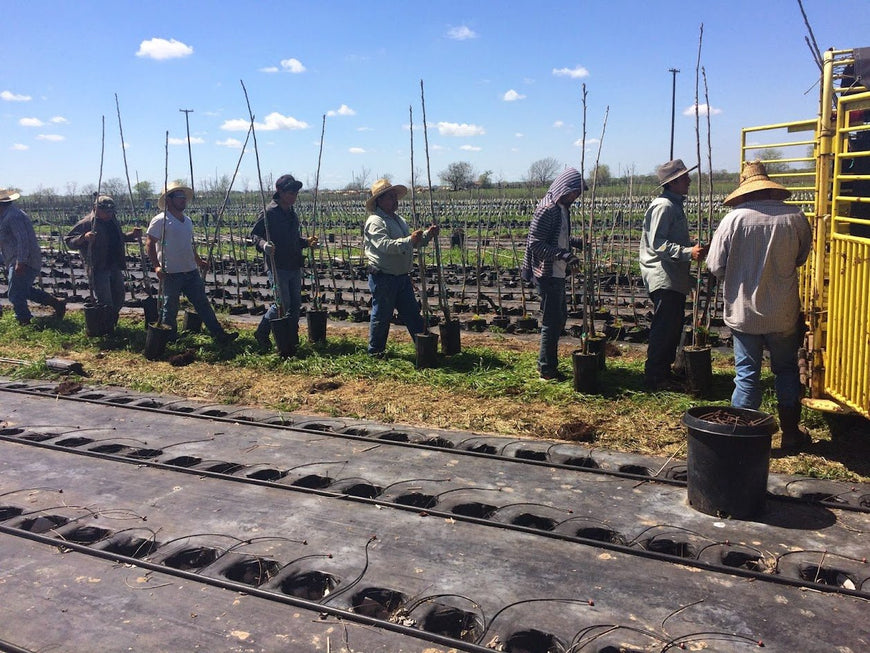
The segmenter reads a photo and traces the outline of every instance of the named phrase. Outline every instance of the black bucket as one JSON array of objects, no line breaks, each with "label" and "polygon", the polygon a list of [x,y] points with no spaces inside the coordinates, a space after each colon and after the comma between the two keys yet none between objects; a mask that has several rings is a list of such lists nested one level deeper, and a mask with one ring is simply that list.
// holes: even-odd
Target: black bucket
[{"label": "black bucket", "polygon": [[171,326],[155,323],[148,326],[146,334],[144,353],[145,358],[149,360],[156,360],[163,356],[168,341],[172,332]]},{"label": "black bucket", "polygon": [[92,302],[86,302],[84,305],[85,325],[86,335],[89,337],[99,337],[109,334],[113,329],[112,310],[110,306],[104,304]]},{"label": "black bucket", "polygon": [[159,307],[157,298],[153,296],[148,296],[142,300],[142,305],[144,316],[144,321],[146,328],[151,324],[157,323],[159,320]]},{"label": "black bucket", "polygon": [[763,511],[766,497],[772,433],[778,430],[777,421],[770,415],[760,411],[730,407],[700,406],[689,409],[681,420],[688,430],[687,477],[689,503],[694,509],[707,514],[738,519],[750,519]]},{"label": "black bucket", "polygon": [[437,366],[437,354],[438,334],[432,333],[422,333],[415,336],[416,361],[415,365],[417,369],[431,368]]},{"label": "black bucket", "polygon": [[202,324],[202,320],[198,313],[192,310],[185,310],[184,314],[182,330],[186,332],[197,333],[201,331]]},{"label": "black bucket", "polygon": [[312,343],[326,343],[327,320],[328,314],[326,310],[309,310],[306,315],[308,330],[308,340]]},{"label": "black bucket", "polygon": [[708,396],[712,388],[712,374],[711,347],[684,347],[683,352],[684,368],[689,393],[698,397]]},{"label": "black bucket", "polygon": [[439,325],[439,329],[441,340],[441,351],[443,355],[453,355],[461,352],[461,347],[460,324],[459,320],[453,319]]},{"label": "black bucket", "polygon": [[594,352],[586,353],[579,349],[572,352],[573,382],[573,386],[575,391],[585,394],[595,394],[598,392],[599,370],[599,361],[598,354]]},{"label": "black bucket", "polygon": [[270,319],[270,328],[275,340],[276,350],[279,355],[283,357],[289,357],[295,355],[298,345],[298,322],[294,330],[294,325],[289,314],[279,318]]}]

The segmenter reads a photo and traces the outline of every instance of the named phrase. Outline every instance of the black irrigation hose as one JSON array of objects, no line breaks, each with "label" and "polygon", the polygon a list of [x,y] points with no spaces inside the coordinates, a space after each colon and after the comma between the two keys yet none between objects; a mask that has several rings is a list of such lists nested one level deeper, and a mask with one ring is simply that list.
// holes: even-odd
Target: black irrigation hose
[{"label": "black irrigation hose", "polygon": [[[325,604],[258,588],[254,586],[227,579],[211,577],[103,550],[94,549],[87,546],[70,542],[62,544],[65,548],[97,558],[215,587],[311,611],[320,614],[324,614],[355,623],[376,627],[420,640],[444,645],[472,653],[492,653],[492,649],[448,637],[342,609],[331,607]],[[58,541],[53,538],[0,524],[0,533],[17,537],[54,547],[58,547]]]},{"label": "black irrigation hose", "polygon": [[[842,594],[870,600],[870,592],[785,577],[741,568],[715,564],[671,554],[635,548],[627,545],[549,531],[537,528],[505,523],[427,508],[424,512],[429,515],[442,517],[508,531],[517,531],[557,540],[588,545],[653,560],[670,562],[703,570],[743,577],[794,587],[811,588],[825,593]],[[119,462],[144,466],[245,484],[261,486],[391,508],[420,514],[421,508],[394,502],[331,492],[327,490],[280,484],[275,482],[176,466],[157,462],[60,446],[44,442],[24,441],[30,446]],[[0,441],[23,443],[13,436],[0,435]],[[426,479],[409,479],[394,483],[390,487],[406,482],[419,482]],[[566,511],[557,507],[547,507],[554,510]],[[666,524],[657,526],[675,528]]]}]

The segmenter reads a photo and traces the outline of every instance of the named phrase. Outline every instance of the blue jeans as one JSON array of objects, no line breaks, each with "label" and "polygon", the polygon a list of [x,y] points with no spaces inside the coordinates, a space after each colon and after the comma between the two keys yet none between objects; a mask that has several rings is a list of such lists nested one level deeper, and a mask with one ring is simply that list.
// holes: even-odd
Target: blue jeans
[{"label": "blue jeans", "polygon": [[372,306],[368,350],[368,354],[379,354],[384,352],[394,310],[398,312],[400,318],[406,326],[411,337],[416,341],[416,335],[424,332],[424,325],[420,310],[409,275],[392,275],[381,273],[369,274],[368,282],[372,297]]},{"label": "blue jeans", "polygon": [[94,296],[99,303],[113,307],[116,314],[122,307],[125,294],[125,289],[123,273],[119,268],[114,267],[109,269],[97,270],[91,273],[90,280]]},{"label": "blue jeans", "polygon": [[54,298],[42,289],[33,285],[40,270],[26,266],[22,272],[16,274],[14,265],[9,265],[8,270],[8,298],[13,307],[16,318],[21,322],[30,320],[32,316],[28,306],[28,300],[42,305],[53,306],[55,302]]},{"label": "blue jeans", "polygon": [[564,278],[550,277],[535,278],[541,302],[541,336],[538,363],[538,369],[540,374],[555,374],[558,369],[558,342],[567,320],[567,305],[565,295],[565,288],[566,282]]},{"label": "blue jeans", "polygon": [[684,321],[686,295],[672,290],[662,289],[649,293],[654,305],[653,319],[651,323],[645,367],[645,381],[650,384],[667,378],[671,373],[671,368],[676,358],[676,351],[679,345]]},{"label": "blue jeans", "polygon": [[[275,289],[281,308],[282,315],[289,316],[294,342],[298,340],[298,328],[301,304],[302,273],[300,269],[288,270],[278,268],[277,273],[277,285],[271,271],[268,272],[270,283]],[[273,303],[264,315],[256,329],[259,334],[266,335],[270,334],[270,320],[279,317],[278,305]]]},{"label": "blue jeans", "polygon": [[167,274],[163,281],[164,302],[162,309],[161,322],[171,327],[173,332],[177,332],[177,315],[179,308],[179,298],[182,291],[190,302],[206,327],[213,336],[223,333],[223,329],[219,323],[205,292],[205,285],[197,269],[188,272]]},{"label": "blue jeans", "polygon": [[771,370],[775,376],[775,390],[779,407],[792,407],[799,406],[803,393],[800,381],[797,354],[803,336],[796,328],[791,332],[764,334],[747,334],[732,330],[735,361],[735,389],[732,394],[731,402],[734,407],[747,408],[757,410],[761,404],[762,394],[760,384],[761,368],[763,360],[763,350],[766,345],[770,353],[770,362]]}]

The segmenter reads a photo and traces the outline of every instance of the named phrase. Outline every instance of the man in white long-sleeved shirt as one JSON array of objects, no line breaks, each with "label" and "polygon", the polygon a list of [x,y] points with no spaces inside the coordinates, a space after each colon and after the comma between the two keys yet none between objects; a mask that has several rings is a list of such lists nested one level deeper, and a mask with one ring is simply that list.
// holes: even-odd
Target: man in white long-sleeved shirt
[{"label": "man in white long-sleeved shirt", "polygon": [[713,237],[706,261],[708,269],[724,284],[724,321],[733,334],[736,375],[732,403],[735,407],[757,409],[761,402],[760,377],[764,346],[769,349],[771,369],[774,375],[782,437],[782,449],[794,449],[811,442],[809,435],[799,427],[802,391],[796,354],[804,336],[801,326],[797,268],[804,264],[811,250],[812,236],[808,220],[800,210],[783,202],[791,195],[786,188],[771,180],[761,162],[751,162],[744,167],[739,187],[724,200],[724,204],[735,208],[723,218]]}]

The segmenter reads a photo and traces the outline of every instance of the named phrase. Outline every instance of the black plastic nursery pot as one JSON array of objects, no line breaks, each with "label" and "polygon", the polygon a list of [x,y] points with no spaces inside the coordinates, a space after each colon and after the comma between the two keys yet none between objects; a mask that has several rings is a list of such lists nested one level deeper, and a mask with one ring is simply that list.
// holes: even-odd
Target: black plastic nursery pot
[{"label": "black plastic nursery pot", "polygon": [[106,335],[112,332],[114,328],[114,320],[112,307],[104,304],[93,302],[86,302],[84,305],[85,327],[87,337],[98,337]]},{"label": "black plastic nursery pot", "polygon": [[461,349],[460,322],[454,318],[439,325],[439,329],[441,340],[441,346],[442,354],[447,355],[452,355],[460,353]]},{"label": "black plastic nursery pot", "polygon": [[144,316],[144,320],[146,328],[151,324],[158,322],[159,318],[159,307],[157,298],[153,296],[148,296],[142,300],[142,305]]},{"label": "black plastic nursery pot", "polygon": [[432,333],[422,333],[415,336],[415,341],[416,356],[415,365],[417,369],[433,368],[437,366],[437,356],[438,334]]},{"label": "black plastic nursery pot", "polygon": [[202,320],[197,312],[193,310],[185,310],[183,320],[182,330],[185,332],[196,333],[201,332]]},{"label": "black plastic nursery pot", "polygon": [[688,410],[681,419],[688,431],[687,471],[688,501],[693,508],[706,514],[737,519],[750,519],[764,511],[766,497],[772,433],[778,431],[778,424],[772,415],[759,411],[731,407],[699,406]]},{"label": "black plastic nursery pot", "polygon": [[599,386],[599,356],[596,352],[585,353],[579,349],[572,352],[573,382],[574,391],[586,394],[597,394]]},{"label": "black plastic nursery pot", "polygon": [[712,388],[712,372],[711,347],[685,347],[683,351],[684,368],[689,392],[694,396],[703,397],[709,395]]},{"label": "black plastic nursery pot", "polygon": [[149,324],[147,328],[145,345],[143,354],[147,360],[156,360],[163,356],[168,341],[172,333],[171,327],[159,323]]},{"label": "black plastic nursery pot", "polygon": [[278,318],[270,319],[270,329],[275,341],[276,352],[283,357],[289,357],[294,355],[298,346],[298,324],[294,325],[289,314]]},{"label": "black plastic nursery pot", "polygon": [[308,338],[311,343],[326,343],[327,322],[328,314],[326,310],[309,310],[306,315],[308,330]]}]

